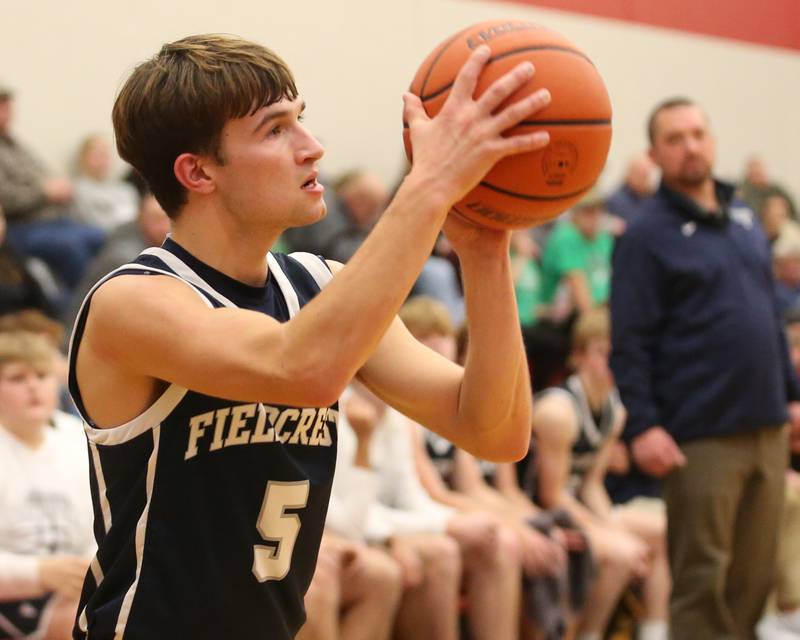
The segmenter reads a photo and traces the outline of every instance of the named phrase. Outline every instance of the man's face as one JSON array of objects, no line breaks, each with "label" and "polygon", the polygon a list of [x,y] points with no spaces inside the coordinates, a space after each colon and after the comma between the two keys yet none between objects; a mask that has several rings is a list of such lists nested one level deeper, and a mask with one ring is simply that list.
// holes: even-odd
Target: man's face
[{"label": "man's face", "polygon": [[7,96],[5,97],[0,97],[0,135],[6,135],[10,132],[10,128],[13,115],[13,101],[11,97]]},{"label": "man's face", "polygon": [[214,163],[206,169],[214,180],[217,192],[228,212],[255,230],[260,226],[282,229],[310,224],[324,217],[326,208],[323,196],[324,189],[317,181],[317,164],[325,150],[302,123],[303,102],[299,98],[292,101],[285,99],[260,109],[253,114],[227,122],[223,129],[221,139],[221,153],[223,164]]},{"label": "man's face", "polygon": [[652,159],[661,168],[663,180],[669,185],[681,188],[696,188],[710,178],[715,159],[715,145],[713,137],[709,131],[707,119],[701,109],[694,105],[683,105],[665,109],[657,115],[654,128],[654,138],[650,151]]},{"label": "man's face", "polygon": [[42,425],[50,419],[57,405],[58,397],[58,383],[51,369],[38,367],[24,362],[10,362],[0,367],[0,423],[22,427],[34,428]]}]

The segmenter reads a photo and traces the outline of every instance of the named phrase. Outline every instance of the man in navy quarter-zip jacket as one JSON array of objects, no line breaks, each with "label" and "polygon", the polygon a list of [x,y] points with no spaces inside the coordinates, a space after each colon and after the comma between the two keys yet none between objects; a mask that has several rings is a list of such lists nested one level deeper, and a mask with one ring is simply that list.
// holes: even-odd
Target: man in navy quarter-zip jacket
[{"label": "man in navy quarter-zip jacket", "polygon": [[776,309],[769,247],[753,211],[733,199],[733,187],[713,179],[714,143],[704,111],[686,98],[666,100],[654,110],[649,122],[650,155],[662,171],[662,186],[619,242],[614,258],[611,296],[613,353],[611,363],[629,418],[623,435],[639,468],[662,479],[669,524],[668,542],[673,589],[670,606],[670,635],[675,640],[751,639],[772,582],[787,455],[786,435],[783,426],[789,416],[799,416],[800,385],[790,365],[781,320]]}]

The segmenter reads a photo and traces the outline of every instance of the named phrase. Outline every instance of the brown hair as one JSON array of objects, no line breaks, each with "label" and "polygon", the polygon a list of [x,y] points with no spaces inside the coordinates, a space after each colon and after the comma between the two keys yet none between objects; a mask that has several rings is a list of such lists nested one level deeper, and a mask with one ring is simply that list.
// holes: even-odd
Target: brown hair
[{"label": "brown hair", "polygon": [[63,326],[58,322],[48,317],[41,312],[35,309],[27,309],[16,312],[0,315],[0,332],[15,332],[22,331],[42,335],[49,339],[52,345],[58,348],[63,343],[65,331]]},{"label": "brown hair", "polygon": [[163,46],[156,56],[136,67],[117,97],[112,115],[119,155],[133,166],[144,177],[153,193],[170,217],[175,217],[186,201],[186,191],[176,178],[173,167],[176,158],[183,153],[212,154],[219,163],[225,162],[221,152],[221,131],[228,120],[243,117],[284,98],[294,100],[298,93],[293,76],[284,61],[266,47],[232,36],[208,34],[191,36]]},{"label": "brown hair", "polygon": [[9,331],[0,333],[0,372],[6,364],[19,362],[26,364],[40,371],[53,372],[55,364],[56,349],[46,336],[26,331]]},{"label": "brown hair", "polygon": [[658,116],[663,111],[678,107],[691,106],[697,106],[695,102],[688,98],[684,97],[672,97],[661,102],[652,110],[648,119],[647,128],[648,137],[651,145],[655,142],[656,122]]},{"label": "brown hair", "polygon": [[447,308],[440,302],[428,296],[420,295],[412,298],[400,309],[399,316],[410,332],[417,340],[422,340],[434,335],[455,336],[455,330]]},{"label": "brown hair", "polygon": [[580,315],[573,326],[571,347],[573,352],[583,351],[592,340],[610,340],[610,315],[608,309],[604,307],[596,307]]}]

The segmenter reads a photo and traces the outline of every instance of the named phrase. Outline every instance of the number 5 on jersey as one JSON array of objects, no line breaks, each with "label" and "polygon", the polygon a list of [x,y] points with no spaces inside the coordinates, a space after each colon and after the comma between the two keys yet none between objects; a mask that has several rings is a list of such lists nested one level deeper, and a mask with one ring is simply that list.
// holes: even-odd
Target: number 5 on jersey
[{"label": "number 5 on jersey", "polygon": [[295,513],[286,513],[286,509],[301,509],[306,506],[309,492],[309,481],[295,482],[287,482],[269,481],[267,485],[263,502],[256,526],[259,533],[264,540],[276,544],[268,546],[254,545],[253,573],[260,582],[283,579],[288,573],[296,540],[301,526],[300,517]]}]

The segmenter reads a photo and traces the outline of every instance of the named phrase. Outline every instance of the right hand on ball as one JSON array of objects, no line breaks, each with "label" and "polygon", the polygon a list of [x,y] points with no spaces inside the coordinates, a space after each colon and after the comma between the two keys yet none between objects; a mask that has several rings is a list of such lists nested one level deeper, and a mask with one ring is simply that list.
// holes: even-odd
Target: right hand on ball
[{"label": "right hand on ball", "polygon": [[475,49],[457,76],[446,102],[440,112],[433,118],[428,117],[419,98],[411,93],[404,94],[404,120],[408,122],[413,154],[412,172],[423,172],[435,180],[435,186],[451,205],[471,190],[501,158],[511,155],[539,150],[549,143],[549,133],[540,131],[504,137],[503,133],[550,102],[550,93],[543,88],[528,96],[501,108],[503,102],[534,75],[533,65],[528,62],[521,63],[496,81],[476,100],[474,96],[480,74],[490,58],[491,52],[486,45]]}]

